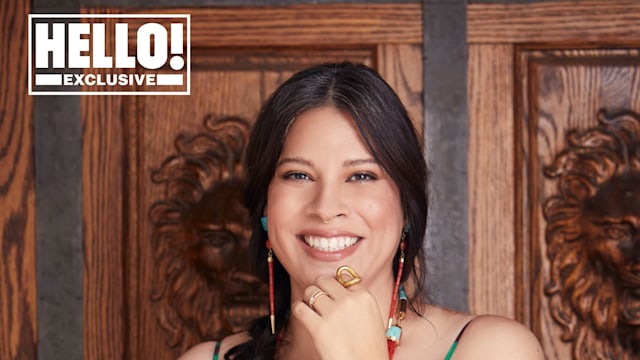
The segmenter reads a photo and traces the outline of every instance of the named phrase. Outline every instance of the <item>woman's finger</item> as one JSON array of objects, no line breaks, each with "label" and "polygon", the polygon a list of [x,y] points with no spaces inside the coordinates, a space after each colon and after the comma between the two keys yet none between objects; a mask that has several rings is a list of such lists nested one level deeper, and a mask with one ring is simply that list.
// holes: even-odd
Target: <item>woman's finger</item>
[{"label": "woman's finger", "polygon": [[338,282],[338,281],[335,277],[328,275],[321,275],[316,278],[314,284],[331,294],[332,298],[338,300],[336,299],[342,298],[349,295],[352,290],[357,290],[360,285],[354,285],[350,288],[346,288]]},{"label": "woman's finger", "polygon": [[312,309],[305,303],[301,301],[295,301],[291,307],[292,314],[296,317],[309,333],[312,334],[314,330],[316,330],[321,323],[321,318],[319,314]]},{"label": "woman's finger", "polygon": [[326,312],[326,309],[331,306],[332,300],[331,295],[318,286],[312,285],[305,289],[303,301],[313,310],[321,315]]}]

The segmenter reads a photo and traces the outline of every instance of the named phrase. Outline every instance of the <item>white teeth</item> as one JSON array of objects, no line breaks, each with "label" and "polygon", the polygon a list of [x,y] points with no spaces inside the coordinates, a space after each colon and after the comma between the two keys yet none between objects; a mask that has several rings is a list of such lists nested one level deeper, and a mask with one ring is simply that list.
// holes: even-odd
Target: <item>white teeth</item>
[{"label": "white teeth", "polygon": [[358,238],[354,237],[344,236],[327,238],[323,237],[313,236],[304,236],[304,239],[307,245],[315,249],[325,252],[332,252],[339,251],[345,248],[352,246],[357,242]]}]

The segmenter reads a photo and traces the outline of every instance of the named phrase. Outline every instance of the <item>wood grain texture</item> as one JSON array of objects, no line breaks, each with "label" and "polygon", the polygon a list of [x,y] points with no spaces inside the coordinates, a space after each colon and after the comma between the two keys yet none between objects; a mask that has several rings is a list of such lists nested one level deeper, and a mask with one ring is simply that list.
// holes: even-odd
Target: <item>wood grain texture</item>
[{"label": "wood grain texture", "polygon": [[418,44],[383,44],[378,47],[377,56],[379,66],[378,70],[383,77],[396,92],[403,102],[422,140],[424,111],[423,108],[423,71],[421,62],[422,60],[422,47]]},{"label": "wood grain texture", "polygon": [[[124,274],[128,251],[132,251],[129,240],[132,233],[128,225],[137,215],[129,211],[130,197],[126,191],[129,171],[131,167],[127,144],[129,134],[123,114],[123,99],[115,96],[82,96],[81,101],[82,148],[82,181],[83,189],[82,206],[84,249],[83,277],[83,354],[85,359],[125,359],[128,350],[131,328],[127,320],[129,316],[128,295],[129,284]],[[107,47],[114,42],[113,34],[106,33],[105,40]],[[115,19],[106,19],[107,28],[112,28]],[[107,73],[109,69],[93,69],[94,73]],[[134,274],[136,264],[131,264]],[[106,9],[104,13],[113,13]]]},{"label": "wood grain texture", "polygon": [[640,3],[636,1],[600,1],[591,1],[546,2],[523,4],[470,4],[467,9],[467,38],[469,43],[570,43],[584,44],[597,42],[617,44],[637,42],[640,37]]},{"label": "wood grain texture", "polygon": [[[191,47],[250,46],[325,46],[339,43],[357,46],[370,45],[381,43],[422,43],[422,16],[420,3],[407,3],[405,4],[334,4],[330,6],[300,5],[257,7],[223,7],[198,9],[182,8],[172,9],[154,8],[152,13],[183,14],[192,14]],[[146,13],[149,9],[126,9],[126,13]],[[100,13],[102,9],[91,9],[95,13]],[[138,27],[131,25],[131,30]],[[131,31],[130,36],[136,35]]]},{"label": "wood grain texture", "polygon": [[481,314],[490,313],[515,318],[515,275],[516,253],[514,237],[515,222],[514,205],[514,154],[512,150],[514,141],[513,94],[513,63],[512,56],[513,48],[509,45],[469,45],[468,81],[469,115],[469,231],[470,246],[469,263],[470,286],[469,291],[469,305],[472,312]]},{"label": "wood grain texture", "polygon": [[127,309],[124,304],[123,250],[127,232],[126,225],[129,221],[126,204],[127,195],[123,191],[125,176],[128,166],[123,141],[125,135],[122,124],[120,99],[113,96],[83,96],[82,101],[83,159],[82,163],[83,181],[84,268],[83,279],[83,350],[85,359],[123,359],[125,351],[125,342],[128,332],[124,322]]},{"label": "wood grain texture", "polygon": [[0,45],[2,53],[0,57],[0,234],[1,238],[0,255],[0,358],[9,360],[14,359],[35,359],[37,335],[36,318],[35,228],[35,204],[32,127],[32,98],[27,95],[27,15],[30,11],[30,2],[14,0],[0,2]]}]

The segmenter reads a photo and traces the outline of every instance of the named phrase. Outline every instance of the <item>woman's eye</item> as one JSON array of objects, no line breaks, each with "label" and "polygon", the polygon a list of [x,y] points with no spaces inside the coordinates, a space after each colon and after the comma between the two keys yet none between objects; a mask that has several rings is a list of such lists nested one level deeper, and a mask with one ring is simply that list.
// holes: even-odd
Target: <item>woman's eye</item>
[{"label": "woman's eye", "polygon": [[357,173],[352,175],[349,180],[352,181],[370,181],[378,179],[376,177],[376,176],[370,173],[362,172],[364,173]]},{"label": "woman's eye", "polygon": [[286,173],[283,177],[284,179],[297,180],[301,181],[304,180],[310,180],[309,174],[308,176],[307,174],[300,172],[288,172],[290,173]]}]

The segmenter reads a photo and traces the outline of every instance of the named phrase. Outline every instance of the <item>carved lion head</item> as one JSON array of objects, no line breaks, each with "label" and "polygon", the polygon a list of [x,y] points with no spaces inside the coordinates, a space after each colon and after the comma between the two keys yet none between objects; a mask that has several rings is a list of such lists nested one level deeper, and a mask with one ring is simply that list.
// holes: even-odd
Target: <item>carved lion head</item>
[{"label": "carved lion head", "polygon": [[160,325],[167,334],[167,344],[181,352],[201,341],[217,339],[244,329],[249,321],[263,315],[266,309],[267,288],[256,277],[250,274],[246,260],[246,253],[249,236],[249,215],[243,204],[242,162],[250,125],[238,118],[215,119],[209,116],[205,121],[205,131],[192,136],[180,134],[175,141],[176,154],[169,156],[152,176],[153,182],[164,186],[164,198],[154,203],[150,210],[150,216],[153,227],[152,241],[156,266],[155,284],[152,299],[158,304],[157,317]]},{"label": "carved lion head", "polygon": [[563,341],[572,341],[574,359],[631,359],[640,354],[640,115],[632,112],[624,112],[608,117],[600,111],[598,126],[584,131],[572,131],[567,135],[568,145],[545,171],[545,176],[557,180],[557,194],[545,201],[544,214],[547,224],[546,229],[547,255],[550,261],[550,279],[544,291],[549,297],[552,316],[563,329]]}]

